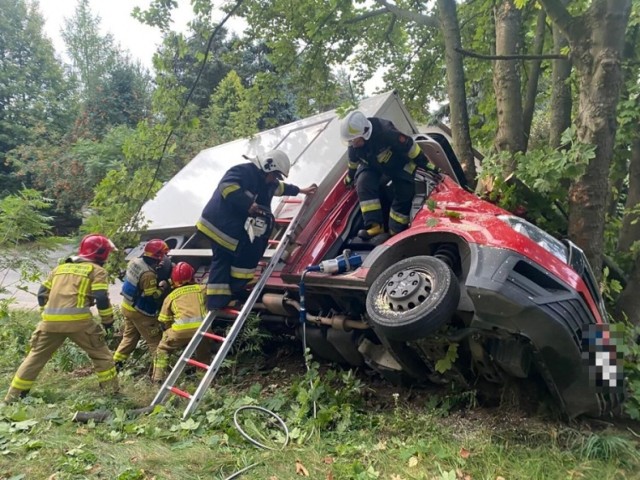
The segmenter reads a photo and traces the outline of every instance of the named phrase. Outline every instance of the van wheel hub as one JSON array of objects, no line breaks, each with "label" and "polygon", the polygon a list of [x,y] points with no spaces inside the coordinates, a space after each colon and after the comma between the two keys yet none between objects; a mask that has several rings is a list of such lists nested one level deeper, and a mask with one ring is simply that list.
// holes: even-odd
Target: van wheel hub
[{"label": "van wheel hub", "polygon": [[410,310],[425,301],[428,296],[431,289],[431,283],[424,273],[411,269],[407,269],[396,273],[390,278],[385,287],[385,291],[388,301],[389,308],[395,311],[403,311]]}]

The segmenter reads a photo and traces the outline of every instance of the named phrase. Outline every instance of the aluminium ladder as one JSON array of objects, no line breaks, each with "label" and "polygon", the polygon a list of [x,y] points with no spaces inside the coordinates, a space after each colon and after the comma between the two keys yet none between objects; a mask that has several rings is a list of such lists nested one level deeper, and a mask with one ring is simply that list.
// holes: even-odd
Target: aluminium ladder
[{"label": "aluminium ladder", "polygon": [[[164,403],[169,393],[188,399],[189,403],[183,413],[183,419],[187,418],[195,411],[213,380],[245,323],[266,284],[269,277],[284,254],[293,237],[309,199],[307,196],[304,200],[291,198],[282,200],[280,207],[285,203],[301,203],[300,207],[292,220],[276,219],[276,223],[280,225],[288,224],[286,231],[279,241],[269,240],[270,245],[278,244],[270,259],[262,271],[258,280],[240,311],[229,308],[221,309],[224,313],[231,313],[237,316],[233,323],[231,328],[225,337],[213,334],[209,330],[218,311],[214,310],[208,313],[151,403],[151,407]],[[193,395],[174,386],[187,364],[206,370],[205,374]],[[210,366],[191,358],[204,337],[222,343]]]}]

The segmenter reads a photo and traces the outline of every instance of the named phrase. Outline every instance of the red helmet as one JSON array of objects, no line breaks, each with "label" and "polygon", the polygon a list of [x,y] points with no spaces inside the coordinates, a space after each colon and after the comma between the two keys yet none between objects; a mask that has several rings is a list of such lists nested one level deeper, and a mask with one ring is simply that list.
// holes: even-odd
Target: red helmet
[{"label": "red helmet", "polygon": [[143,256],[149,257],[158,260],[162,260],[166,256],[169,251],[169,247],[163,240],[159,239],[152,239],[145,244]]},{"label": "red helmet", "polygon": [[78,256],[84,259],[104,263],[112,251],[117,251],[117,249],[111,240],[102,235],[96,234],[88,234],[81,240],[78,252]]},{"label": "red helmet", "polygon": [[174,266],[171,275],[171,279],[173,283],[176,287],[192,282],[195,274],[195,270],[191,265],[186,262],[180,262]]}]

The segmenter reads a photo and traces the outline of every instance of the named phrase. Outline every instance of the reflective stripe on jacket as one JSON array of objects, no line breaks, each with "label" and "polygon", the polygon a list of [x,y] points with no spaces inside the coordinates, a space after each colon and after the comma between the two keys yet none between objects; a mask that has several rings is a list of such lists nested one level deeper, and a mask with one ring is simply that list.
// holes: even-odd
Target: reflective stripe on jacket
[{"label": "reflective stripe on jacket", "polygon": [[122,308],[131,311],[137,311],[148,316],[156,316],[158,309],[158,299],[162,292],[158,287],[156,271],[141,258],[135,258],[129,262],[123,284],[121,293],[123,297]]},{"label": "reflective stripe on jacket", "polygon": [[71,257],[66,262],[54,268],[50,273],[40,289],[38,300],[43,309],[42,318],[43,322],[69,322],[89,320],[93,318],[90,307],[95,302],[103,323],[111,323],[113,319],[113,310],[108,297],[108,274],[101,266],[76,257]]},{"label": "reflective stripe on jacket", "polygon": [[269,208],[273,197],[286,195],[293,196],[299,194],[299,187],[281,182],[267,183],[265,179],[265,173],[252,163],[244,163],[230,168],[224,175],[206,206],[196,224],[197,229],[219,245],[231,252],[235,252],[240,242],[247,237],[244,227],[250,207],[254,202]]},{"label": "reflective stripe on jacket", "polygon": [[171,329],[178,331],[190,329],[197,329],[206,315],[205,298],[202,285],[191,284],[180,287],[171,292],[164,300],[158,319],[161,322],[171,325]]},{"label": "reflective stripe on jacket", "polygon": [[418,144],[414,141],[412,137],[399,131],[391,121],[375,117],[368,118],[372,125],[372,134],[362,147],[356,148],[351,145],[348,149],[348,163],[349,175],[354,179],[357,167],[368,167],[386,174],[392,178],[397,177],[412,178],[416,168],[415,160],[424,155]]}]

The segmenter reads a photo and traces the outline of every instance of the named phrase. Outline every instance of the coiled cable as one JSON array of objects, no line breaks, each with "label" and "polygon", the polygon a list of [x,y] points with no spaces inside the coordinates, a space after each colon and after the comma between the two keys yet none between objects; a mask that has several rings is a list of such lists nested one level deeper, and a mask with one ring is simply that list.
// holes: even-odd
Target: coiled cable
[{"label": "coiled cable", "polygon": [[[277,450],[282,450],[288,445],[290,436],[288,428],[283,419],[275,413],[263,407],[251,405],[244,405],[235,410],[233,417],[234,426],[243,438],[258,448],[274,451]],[[240,425],[238,417],[239,413],[248,410],[254,410],[268,415],[276,420],[285,435],[282,445],[278,448],[266,445],[251,437]],[[252,468],[260,464],[262,462],[255,462],[234,473],[230,476],[225,478],[225,480],[233,480]]]}]

